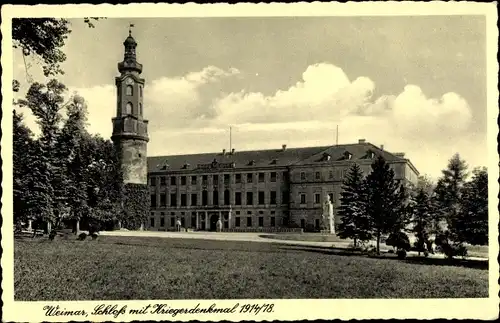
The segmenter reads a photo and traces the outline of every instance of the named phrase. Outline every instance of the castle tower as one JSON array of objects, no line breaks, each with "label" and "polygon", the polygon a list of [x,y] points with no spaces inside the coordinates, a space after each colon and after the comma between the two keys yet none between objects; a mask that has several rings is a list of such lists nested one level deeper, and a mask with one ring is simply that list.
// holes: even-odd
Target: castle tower
[{"label": "castle tower", "polygon": [[[142,66],[136,59],[136,51],[137,43],[129,31],[129,35],[124,42],[124,60],[118,63],[118,70],[120,74],[115,80],[117,91],[117,100],[116,117],[112,119],[113,127],[112,140],[117,150],[123,173],[123,181],[125,185],[125,210],[128,216],[141,221],[135,221],[137,226],[143,224],[142,218],[146,218],[149,205],[149,195],[147,189],[147,144],[149,140],[147,128],[148,122],[143,116],[143,91],[145,80],[140,77]],[[133,202],[140,205],[129,205]],[[130,223],[130,218],[124,221]]]}]

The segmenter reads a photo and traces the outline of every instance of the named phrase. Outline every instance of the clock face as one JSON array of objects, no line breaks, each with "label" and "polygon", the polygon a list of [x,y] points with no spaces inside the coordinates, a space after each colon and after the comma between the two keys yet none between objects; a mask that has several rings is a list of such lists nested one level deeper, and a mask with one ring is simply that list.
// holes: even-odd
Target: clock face
[{"label": "clock face", "polygon": [[126,84],[129,85],[133,84],[134,82],[131,78],[127,78],[125,81]]}]

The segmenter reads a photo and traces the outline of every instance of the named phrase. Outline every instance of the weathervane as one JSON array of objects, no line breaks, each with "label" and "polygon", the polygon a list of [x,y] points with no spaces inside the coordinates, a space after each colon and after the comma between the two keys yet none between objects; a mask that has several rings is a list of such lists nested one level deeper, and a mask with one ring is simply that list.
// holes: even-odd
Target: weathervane
[{"label": "weathervane", "polygon": [[129,24],[129,36],[131,36],[132,28],[132,27],[136,26],[134,24],[130,23]]}]

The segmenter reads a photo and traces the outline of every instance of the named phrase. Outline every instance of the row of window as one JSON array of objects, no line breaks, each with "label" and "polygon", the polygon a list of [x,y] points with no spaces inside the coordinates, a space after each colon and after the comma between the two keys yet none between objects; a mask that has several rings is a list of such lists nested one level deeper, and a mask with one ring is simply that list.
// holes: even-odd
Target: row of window
[{"label": "row of window", "polygon": [[[239,174],[222,174],[195,176],[197,175],[187,176],[169,176],[169,184],[172,186],[176,186],[180,177],[180,186],[186,186],[189,178],[191,185],[197,185],[200,177],[202,185],[208,185],[209,181],[209,177],[211,177],[213,185],[218,185],[221,175],[224,184],[229,184],[233,182],[237,184],[245,182],[250,183],[254,182],[255,175],[257,175],[257,180],[260,184],[266,181],[264,171],[256,174],[252,173]],[[156,186],[158,185],[163,186],[167,185],[167,176],[161,176],[159,177],[150,177],[150,186]],[[278,174],[277,172],[269,172],[269,182],[277,182]],[[341,179],[345,177],[347,169],[339,170],[337,176]],[[306,172],[300,172],[300,181],[306,181],[308,177]],[[314,180],[322,180],[321,172],[317,171],[314,174]],[[328,180],[334,180],[334,171],[328,171]],[[283,180],[287,178],[287,172],[282,172]],[[234,175],[234,181],[231,180]]]},{"label": "row of window", "polygon": [[[175,227],[177,221],[181,222],[180,223],[181,227],[186,227],[186,222],[184,217],[179,219],[175,217],[170,217],[170,226]],[[236,215],[234,224],[236,228],[241,226],[241,217]],[[246,218],[246,227],[252,227],[253,218],[250,216]],[[259,215],[258,220],[258,227],[264,227],[264,217]],[[275,228],[276,224],[276,217],[271,215],[270,220],[270,226]],[[160,221],[159,226],[161,228],[165,227],[165,221],[166,217],[160,217]],[[155,227],[156,221],[156,217],[150,217],[150,227]],[[191,218],[191,227],[196,228],[196,217]],[[200,219],[200,228],[205,228],[206,224],[204,219]],[[227,217],[224,221],[224,227],[228,228],[229,225]]]},{"label": "row of window", "polygon": [[[346,178],[345,177],[348,170],[347,169],[343,169],[341,170],[337,170],[337,177],[340,179]],[[318,171],[314,172],[314,180],[321,180],[323,179],[321,175],[322,173]],[[301,172],[300,175],[300,180],[302,181],[306,181],[308,177],[308,173],[304,172]],[[328,173],[328,178],[329,180],[333,180],[334,178],[334,171],[332,170],[331,169]]]},{"label": "row of window", "polygon": [[[222,177],[224,184],[231,184],[231,179],[234,175],[234,183],[243,183],[243,179],[247,183],[253,183],[256,174],[252,173],[246,173],[244,174],[239,173],[235,174],[223,174]],[[216,174],[214,175],[190,176],[190,185],[197,185],[200,178],[201,178],[201,185],[207,185],[209,181],[209,177],[211,177],[213,185],[218,185],[220,175]],[[162,177],[150,177],[150,186],[158,186],[158,178],[159,178],[159,186],[167,186],[167,176],[160,176]],[[269,172],[269,182],[277,182],[278,174],[277,172]],[[170,186],[176,186],[178,181],[179,176],[169,176]],[[265,182],[265,172],[260,172],[262,173],[257,173],[257,181],[261,183]],[[187,185],[188,176],[180,176],[180,185],[183,186]],[[286,179],[287,173],[283,171],[283,179]]]},{"label": "row of window", "polygon": [[[300,198],[300,204],[307,204],[307,194],[305,193],[301,193],[299,194]],[[315,193],[314,196],[314,204],[318,204],[322,203],[321,198],[321,194],[319,193]],[[333,193],[328,193],[329,199],[330,197],[330,202],[335,203],[336,200],[333,198],[335,198],[335,194]]]},{"label": "row of window", "polygon": [[[188,194],[184,193],[180,194],[180,201],[177,200],[177,193],[171,193],[170,196],[169,206],[176,207],[178,202],[180,202],[180,206],[184,207],[186,206],[199,206],[218,205],[220,204],[219,197],[219,192],[216,190],[212,192],[212,199],[211,204],[209,204],[208,195],[208,191],[204,190],[201,194],[201,204],[198,203],[198,193],[190,193],[190,203],[188,204]],[[254,205],[254,196],[253,192],[247,192],[243,195],[243,192],[234,192],[234,205],[243,205],[243,196],[247,197],[245,200],[245,205]],[[157,201],[157,194],[151,194],[151,208],[162,207],[167,207],[167,194],[162,192],[159,196],[159,201]],[[277,196],[277,191],[269,191],[269,204],[274,205],[278,205]],[[228,190],[224,190],[224,194],[222,204],[225,205],[231,205],[231,192]],[[262,205],[266,204],[266,192],[262,191],[258,191],[258,205]],[[282,191],[281,204],[288,204],[289,200],[289,193],[286,191]]]},{"label": "row of window", "polygon": [[[246,227],[253,227],[253,217],[249,216],[245,217],[235,216],[234,226],[238,228],[242,226],[241,219],[246,217]],[[174,217],[170,217],[170,227],[175,227],[177,221],[181,222],[180,223],[181,227],[186,227],[186,222],[184,217],[180,218]],[[264,217],[260,215],[257,219],[257,227],[264,227]],[[271,228],[277,225],[276,217],[271,215],[269,224]],[[200,222],[200,229],[205,230],[208,226],[203,218],[201,218],[199,224]],[[159,227],[164,229],[166,217],[162,216],[159,220],[160,220]],[[196,216],[192,216],[191,221],[191,227],[196,229]],[[150,221],[150,227],[155,227],[156,223],[156,218],[151,216]],[[315,228],[318,229],[320,228],[320,219],[315,219],[314,224]],[[300,227],[305,229],[306,223],[305,219],[300,219]],[[223,222],[223,226],[227,229],[229,226],[228,220],[226,217]],[[285,220],[282,225],[286,225]]]}]

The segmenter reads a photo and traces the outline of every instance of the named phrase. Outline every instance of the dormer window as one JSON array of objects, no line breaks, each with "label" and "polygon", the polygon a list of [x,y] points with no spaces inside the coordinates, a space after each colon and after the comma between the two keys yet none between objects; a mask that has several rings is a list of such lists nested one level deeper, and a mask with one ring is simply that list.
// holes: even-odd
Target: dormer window
[{"label": "dormer window", "polygon": [[277,159],[273,159],[270,164],[274,164],[272,165],[277,164]]},{"label": "dormer window", "polygon": [[329,153],[324,153],[322,157],[321,161],[329,161],[331,159],[331,155],[327,154]]},{"label": "dormer window", "polygon": [[157,165],[159,166],[161,170],[166,170],[169,166],[167,162],[167,160],[165,160],[163,164]]},{"label": "dormer window", "polygon": [[368,150],[366,154],[366,157],[364,158],[373,159],[376,157],[376,156],[374,152],[375,151],[369,150]]},{"label": "dormer window", "polygon": [[248,165],[250,166],[254,166],[255,165],[255,161],[254,160],[250,160],[252,161],[249,161]]},{"label": "dormer window", "polygon": [[352,154],[350,152],[346,151],[344,153],[344,159],[349,160],[351,160],[352,156]]},{"label": "dormer window", "polygon": [[189,163],[185,163],[182,168],[184,169],[188,169],[190,166],[190,164]]}]

